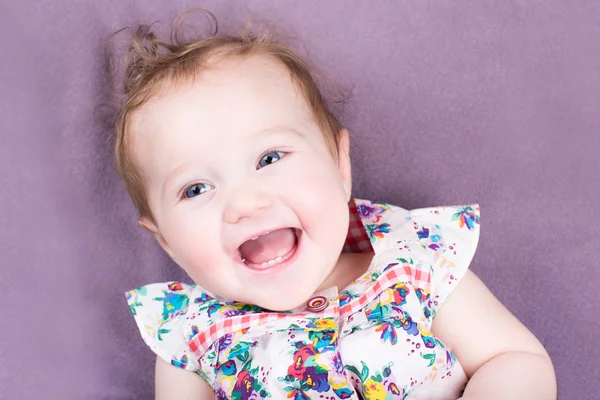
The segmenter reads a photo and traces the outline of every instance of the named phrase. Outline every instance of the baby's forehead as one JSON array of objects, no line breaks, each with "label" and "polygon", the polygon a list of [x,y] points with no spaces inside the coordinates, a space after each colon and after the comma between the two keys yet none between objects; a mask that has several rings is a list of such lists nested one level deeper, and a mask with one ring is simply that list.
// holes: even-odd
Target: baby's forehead
[{"label": "baby's forehead", "polygon": [[312,114],[307,103],[292,80],[291,74],[283,64],[272,57],[266,56],[236,57],[216,57],[201,68],[197,75],[179,80],[166,80],[157,92],[144,104],[132,114],[129,127],[130,143],[147,140],[141,138],[169,130],[173,132],[182,127],[186,129],[193,123],[226,131],[233,123],[230,119],[240,119],[248,122],[248,129],[253,130],[253,125],[272,124],[312,120]]}]

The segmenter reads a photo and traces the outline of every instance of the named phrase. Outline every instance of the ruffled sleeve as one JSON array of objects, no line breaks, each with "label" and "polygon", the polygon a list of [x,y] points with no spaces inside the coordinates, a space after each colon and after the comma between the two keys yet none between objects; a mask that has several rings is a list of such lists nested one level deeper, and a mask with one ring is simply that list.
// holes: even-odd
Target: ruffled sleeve
[{"label": "ruffled sleeve", "polygon": [[431,267],[431,281],[429,297],[430,310],[433,316],[455,288],[468,269],[478,244],[480,228],[480,211],[478,203],[469,205],[425,208],[411,211],[406,218],[413,221],[413,228],[421,244],[428,255]]},{"label": "ruffled sleeve", "polygon": [[190,371],[199,372],[199,365],[197,359],[188,346],[188,337],[185,315],[189,308],[194,286],[178,282],[167,282],[151,284],[126,292],[126,298],[137,325],[144,341],[160,358],[177,367]]}]

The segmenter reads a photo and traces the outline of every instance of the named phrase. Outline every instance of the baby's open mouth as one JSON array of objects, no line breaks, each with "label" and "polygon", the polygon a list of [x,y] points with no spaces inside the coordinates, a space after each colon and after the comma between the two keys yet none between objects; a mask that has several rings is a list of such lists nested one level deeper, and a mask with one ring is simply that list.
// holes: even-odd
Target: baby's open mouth
[{"label": "baby's open mouth", "polygon": [[298,242],[298,236],[299,232],[294,228],[282,228],[253,238],[243,243],[238,249],[242,262],[247,266],[254,269],[267,269],[283,262],[288,259],[295,253]]}]

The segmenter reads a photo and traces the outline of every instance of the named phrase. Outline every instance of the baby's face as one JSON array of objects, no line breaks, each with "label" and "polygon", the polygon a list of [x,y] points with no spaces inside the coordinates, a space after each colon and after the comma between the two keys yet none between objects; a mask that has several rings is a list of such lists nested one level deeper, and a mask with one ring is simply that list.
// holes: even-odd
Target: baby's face
[{"label": "baby's face", "polygon": [[143,218],[141,224],[151,230],[165,251],[200,285],[217,296],[257,305],[272,310],[292,309],[306,301],[332,271],[338,260],[347,232],[349,215],[347,205],[351,187],[347,137],[342,141],[339,158],[333,156],[303,97],[294,87],[289,74],[283,67],[266,57],[254,57],[249,59],[221,61],[194,81],[164,92],[146,104],[134,114],[131,123],[133,155],[146,182],[149,203],[154,215],[156,225]]}]

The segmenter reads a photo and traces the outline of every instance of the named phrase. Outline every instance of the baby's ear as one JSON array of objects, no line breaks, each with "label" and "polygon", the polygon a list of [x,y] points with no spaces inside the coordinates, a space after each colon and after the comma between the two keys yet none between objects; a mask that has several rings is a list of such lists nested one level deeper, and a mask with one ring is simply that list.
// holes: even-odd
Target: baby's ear
[{"label": "baby's ear", "polygon": [[351,197],[352,185],[351,166],[350,153],[349,136],[349,132],[345,129],[340,130],[340,135],[338,145],[338,166],[343,183],[346,194],[347,200],[350,201]]},{"label": "baby's ear", "polygon": [[139,223],[142,227],[151,233],[157,241],[161,247],[174,261],[176,260],[173,253],[168,244],[160,232],[156,224],[146,217],[140,217]]}]

